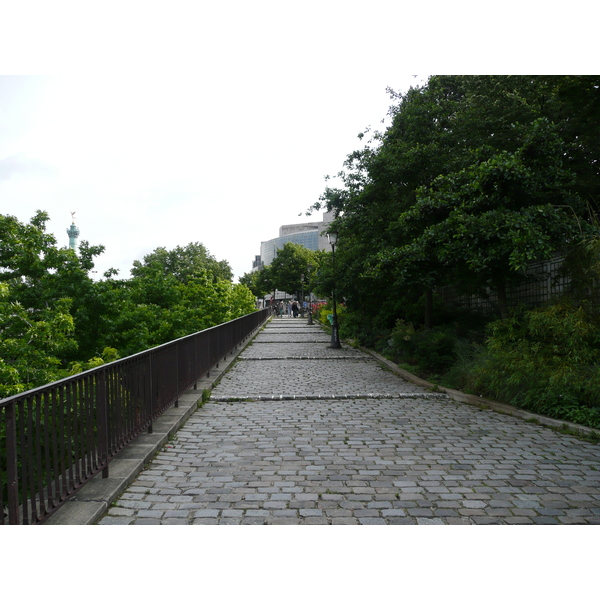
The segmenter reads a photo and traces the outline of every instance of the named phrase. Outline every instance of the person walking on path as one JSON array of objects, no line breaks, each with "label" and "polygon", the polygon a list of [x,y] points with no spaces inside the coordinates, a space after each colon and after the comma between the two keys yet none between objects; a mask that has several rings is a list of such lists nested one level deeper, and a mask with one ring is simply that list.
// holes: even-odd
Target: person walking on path
[{"label": "person walking on path", "polygon": [[299,310],[298,305],[296,301],[294,301],[292,305],[292,307],[293,317],[297,319],[298,315]]}]

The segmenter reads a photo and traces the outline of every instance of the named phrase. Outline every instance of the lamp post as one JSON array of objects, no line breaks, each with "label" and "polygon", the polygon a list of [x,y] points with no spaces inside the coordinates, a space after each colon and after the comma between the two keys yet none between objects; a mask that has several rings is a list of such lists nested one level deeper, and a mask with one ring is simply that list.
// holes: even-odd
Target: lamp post
[{"label": "lamp post", "polygon": [[333,276],[333,292],[332,296],[333,304],[333,317],[331,337],[331,342],[329,347],[337,349],[341,348],[339,337],[337,313],[336,294],[335,279],[336,281],[335,260],[335,246],[337,242],[337,233],[333,232],[328,232],[327,234],[328,240],[332,248]]},{"label": "lamp post", "polygon": [[309,288],[309,306],[308,319],[307,324],[309,325],[313,325],[312,310],[312,306],[311,275],[312,266],[310,263],[307,267],[308,272],[308,276],[309,282],[308,280]]}]

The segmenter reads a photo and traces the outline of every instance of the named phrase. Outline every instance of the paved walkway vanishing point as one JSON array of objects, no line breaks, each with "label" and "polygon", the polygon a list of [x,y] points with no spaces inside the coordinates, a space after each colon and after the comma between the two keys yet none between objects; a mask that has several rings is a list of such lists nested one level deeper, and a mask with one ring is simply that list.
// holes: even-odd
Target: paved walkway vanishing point
[{"label": "paved walkway vanishing point", "polygon": [[99,524],[579,524],[600,524],[600,446],[523,420],[464,404],[409,383],[382,367],[373,357],[353,348],[329,349],[329,338],[318,325],[308,326],[305,319],[274,318],[242,352],[239,359],[215,387],[210,401],[195,413],[100,520]]}]

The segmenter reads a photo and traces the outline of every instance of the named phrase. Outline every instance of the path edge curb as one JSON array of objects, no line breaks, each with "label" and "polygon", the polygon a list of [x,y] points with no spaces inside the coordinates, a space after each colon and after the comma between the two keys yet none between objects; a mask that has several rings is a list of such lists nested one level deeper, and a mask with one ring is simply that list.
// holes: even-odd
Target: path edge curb
[{"label": "path edge curb", "polygon": [[572,432],[588,436],[600,436],[600,430],[577,424],[552,418],[536,413],[529,412],[511,405],[467,393],[431,383],[399,367],[394,363],[371,349],[359,346],[360,350],[372,356],[382,364],[407,381],[437,391],[444,392],[453,400],[469,404],[484,409],[520,418],[527,421],[536,423],[566,432]]}]

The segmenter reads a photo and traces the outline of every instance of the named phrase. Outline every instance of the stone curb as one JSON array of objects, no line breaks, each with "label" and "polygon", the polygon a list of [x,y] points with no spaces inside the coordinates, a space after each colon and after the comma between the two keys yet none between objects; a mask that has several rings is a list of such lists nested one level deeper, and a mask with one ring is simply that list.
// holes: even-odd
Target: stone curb
[{"label": "stone curb", "polygon": [[219,361],[219,367],[210,369],[210,376],[197,380],[197,389],[189,390],[179,398],[179,406],[170,408],[153,423],[153,433],[143,433],[117,454],[109,464],[109,477],[104,479],[98,474],[89,481],[43,523],[45,525],[93,525],[101,518],[111,505],[127,488],[167,442],[198,408],[203,396],[203,391],[212,389],[234,363],[237,357],[243,350],[265,326],[268,321],[252,333],[227,357]]},{"label": "stone curb", "polygon": [[[569,422],[551,418],[543,415],[526,411],[507,404],[485,398],[431,383],[399,367],[393,362],[367,347],[357,346],[361,351],[370,355],[405,380],[412,383],[447,394],[453,400],[473,405],[481,408],[516,417],[550,427],[587,436],[600,436],[600,430]],[[344,340],[351,347],[355,347],[350,343],[354,340]],[[323,325],[319,324],[323,329],[327,331]]]},{"label": "stone curb", "polygon": [[240,357],[239,361],[270,361],[293,360],[295,361],[300,360],[342,360],[365,361],[369,360],[369,357],[363,357],[359,355],[345,356],[295,356],[290,356],[259,357]]},{"label": "stone curb", "polygon": [[381,393],[367,394],[341,394],[335,395],[331,394],[325,395],[263,395],[241,396],[232,397],[226,396],[211,396],[211,401],[218,402],[238,402],[253,401],[276,400],[333,400],[356,399],[405,399],[409,398],[420,399],[442,399],[447,400],[448,396],[444,393],[427,393],[409,392],[390,394]]},{"label": "stone curb", "polygon": [[362,351],[369,354],[398,375],[407,381],[431,389],[443,392],[453,400],[473,405],[477,407],[520,418],[529,421],[533,421],[546,426],[585,435],[600,435],[600,430],[569,422],[555,419],[539,414],[526,411],[507,404],[462,392],[431,383],[397,366],[396,364],[368,348],[360,347]]}]

